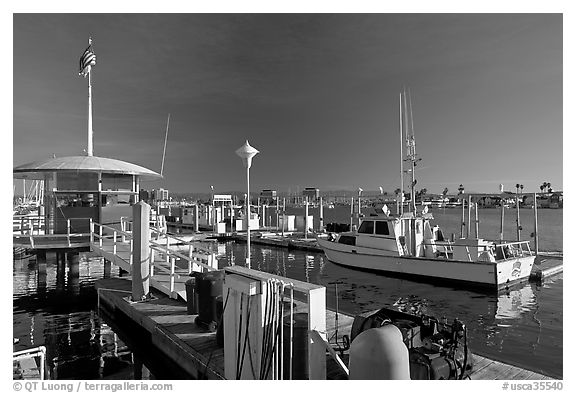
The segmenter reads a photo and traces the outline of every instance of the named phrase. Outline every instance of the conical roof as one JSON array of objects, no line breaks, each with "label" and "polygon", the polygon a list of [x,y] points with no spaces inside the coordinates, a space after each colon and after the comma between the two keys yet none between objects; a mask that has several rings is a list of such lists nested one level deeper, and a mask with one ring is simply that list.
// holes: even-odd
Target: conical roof
[{"label": "conical roof", "polygon": [[150,179],[163,178],[160,174],[138,165],[114,159],[94,156],[70,156],[66,157],[57,157],[25,164],[18,166],[13,169],[14,178],[33,179],[43,179],[43,175],[48,172],[74,172],[78,173],[91,172],[110,174],[119,174],[136,175]]}]

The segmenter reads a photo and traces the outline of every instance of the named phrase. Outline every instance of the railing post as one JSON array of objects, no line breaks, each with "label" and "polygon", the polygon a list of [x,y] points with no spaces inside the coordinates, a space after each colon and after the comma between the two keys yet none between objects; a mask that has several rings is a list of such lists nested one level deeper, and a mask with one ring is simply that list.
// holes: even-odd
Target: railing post
[{"label": "railing post", "polygon": [[113,232],[113,255],[116,256],[117,250],[117,244],[116,242],[117,232],[115,229]]},{"label": "railing post", "polygon": [[150,271],[149,266],[150,244],[150,229],[149,224],[150,210],[150,206],[141,200],[133,206],[133,224],[132,256],[132,264],[131,268],[132,278],[132,298],[135,302],[148,296],[149,292],[149,283]]},{"label": "railing post", "polygon": [[192,261],[193,247],[190,243],[189,245],[188,256],[188,274],[191,274],[192,272],[192,267],[193,263]]},{"label": "railing post", "polygon": [[90,218],[89,227],[90,225],[90,243],[92,244],[94,241],[94,224],[92,218]]},{"label": "railing post", "polygon": [[150,277],[152,277],[154,276],[154,272],[155,258],[156,250],[153,248],[151,248],[150,253]]},{"label": "railing post", "polygon": [[70,234],[70,219],[67,219],[67,236],[68,246],[71,247]]},{"label": "railing post", "polygon": [[103,238],[102,240],[103,234],[103,229],[102,224],[99,224],[99,245],[102,249],[103,243]]},{"label": "railing post", "polygon": [[174,294],[175,274],[175,262],[176,258],[174,257],[170,257],[167,253],[167,257],[170,264],[170,288],[171,298]]}]

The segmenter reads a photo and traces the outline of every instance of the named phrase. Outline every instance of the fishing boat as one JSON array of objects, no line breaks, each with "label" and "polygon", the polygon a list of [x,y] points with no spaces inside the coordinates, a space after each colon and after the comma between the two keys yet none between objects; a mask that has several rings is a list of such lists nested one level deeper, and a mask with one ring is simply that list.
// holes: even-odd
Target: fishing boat
[{"label": "fishing boat", "polygon": [[413,131],[407,130],[405,139],[402,125],[403,121],[408,122],[406,107],[406,93],[400,95],[400,114],[401,146],[403,152],[405,140],[407,148],[406,159],[401,153],[401,189],[403,189],[404,161],[410,162],[412,167],[405,172],[411,174],[411,188],[410,211],[404,213],[402,204],[397,204],[398,214],[392,215],[385,204],[382,211],[363,217],[357,230],[333,235],[327,239],[320,238],[316,240],[330,261],[345,266],[382,272],[405,276],[416,276],[438,281],[458,282],[462,284],[501,289],[529,278],[536,255],[530,250],[529,241],[488,240],[474,237],[460,238],[453,241],[445,239],[440,228],[432,224],[433,217],[426,206],[420,211],[416,210],[414,186],[416,182],[414,176],[416,164],[420,159],[416,158],[414,136]]},{"label": "fishing boat", "polygon": [[501,289],[529,278],[535,258],[534,253],[530,251],[529,241],[512,242],[474,238],[463,238],[452,241],[444,239],[441,230],[436,226],[431,225],[432,215],[428,213],[415,215],[407,212],[402,216],[381,215],[365,217],[357,231],[345,232],[335,235],[328,239],[318,238],[317,243],[323,250],[330,261],[344,266],[412,276],[421,276],[442,281],[454,281],[464,284],[470,284]]}]

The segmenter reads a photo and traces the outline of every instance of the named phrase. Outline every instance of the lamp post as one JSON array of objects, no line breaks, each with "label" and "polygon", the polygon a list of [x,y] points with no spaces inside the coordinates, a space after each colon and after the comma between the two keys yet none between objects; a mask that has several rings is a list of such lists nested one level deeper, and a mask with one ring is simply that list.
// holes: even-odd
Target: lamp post
[{"label": "lamp post", "polygon": [[246,169],[247,181],[246,213],[247,226],[247,249],[246,266],[250,269],[250,255],[251,257],[250,250],[250,183],[249,178],[250,169],[252,162],[252,158],[260,152],[248,143],[247,139],[243,146],[236,150],[236,154],[243,160],[244,165]]}]

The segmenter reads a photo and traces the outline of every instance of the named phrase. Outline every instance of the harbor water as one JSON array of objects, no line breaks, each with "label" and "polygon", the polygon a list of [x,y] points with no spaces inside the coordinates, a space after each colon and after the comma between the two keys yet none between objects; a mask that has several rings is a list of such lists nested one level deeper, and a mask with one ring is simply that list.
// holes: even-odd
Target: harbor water
[{"label": "harbor water", "polygon": [[[252,268],[326,286],[328,307],[335,308],[336,292],[333,282],[338,281],[339,310],[352,315],[386,306],[413,312],[419,310],[440,317],[459,318],[467,325],[470,344],[474,352],[557,378],[563,378],[562,348],[563,344],[563,273],[553,277],[540,284],[526,283],[505,293],[489,294],[389,277],[339,266],[329,262],[323,254],[251,245]],[[14,351],[44,344],[47,348],[47,359],[52,377],[59,379],[113,379],[151,378],[172,379],[177,378],[166,365],[154,364],[154,357],[133,342],[123,342],[127,332],[116,331],[98,315],[94,282],[101,278],[118,276],[118,269],[87,253],[82,254],[77,265],[57,259],[55,254],[49,253],[45,264],[38,264],[34,257],[13,261],[13,336],[19,341],[14,346]],[[544,209],[538,211],[540,250],[562,251],[562,210]],[[226,242],[213,245],[221,267],[244,264],[247,245]],[[498,238],[500,212],[496,209],[480,209],[480,237]],[[446,234],[459,233],[461,212],[456,209],[431,210]],[[349,222],[349,208],[324,209],[324,222]],[[528,239],[532,230],[532,210],[521,208],[522,239]],[[505,238],[516,238],[514,226],[505,228]],[[514,209],[506,209],[507,222],[516,217]],[[311,208],[310,212],[317,220],[317,213]]]}]

